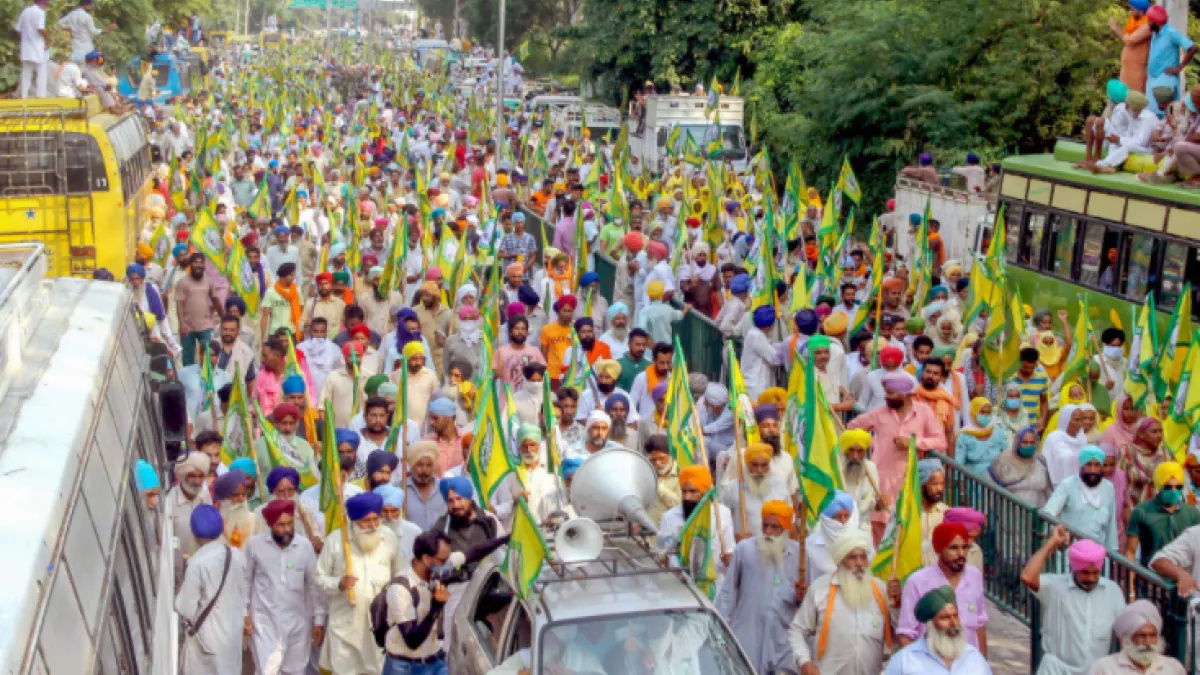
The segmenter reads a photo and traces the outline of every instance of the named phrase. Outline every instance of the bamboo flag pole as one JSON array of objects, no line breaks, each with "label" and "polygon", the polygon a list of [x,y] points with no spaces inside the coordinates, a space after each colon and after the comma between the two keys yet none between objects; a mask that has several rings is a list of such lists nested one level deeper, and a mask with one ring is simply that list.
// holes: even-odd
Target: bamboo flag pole
[{"label": "bamboo flag pole", "polygon": [[802,497],[798,504],[797,515],[798,513],[798,541],[800,548],[798,557],[799,559],[799,572],[798,581],[805,584],[806,576],[806,556],[804,548],[808,533],[807,526],[806,505]]},{"label": "bamboo flag pole", "polygon": [[[339,470],[338,492],[339,490],[339,503],[342,513],[343,521],[341,529],[341,533],[345,571],[345,576],[353,576],[352,556],[350,548],[349,527],[351,526],[346,509],[344,492],[345,482],[345,477]],[[352,607],[356,605],[356,597],[355,588],[352,586],[346,589],[347,598],[349,603]]]}]

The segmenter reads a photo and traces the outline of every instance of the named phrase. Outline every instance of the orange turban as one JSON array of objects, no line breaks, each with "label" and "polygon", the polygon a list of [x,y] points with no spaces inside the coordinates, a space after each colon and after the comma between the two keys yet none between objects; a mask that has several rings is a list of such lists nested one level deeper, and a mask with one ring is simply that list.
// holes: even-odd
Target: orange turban
[{"label": "orange turban", "polygon": [[790,530],[792,525],[794,515],[794,511],[791,505],[784,501],[778,500],[766,501],[762,506],[761,513],[763,520],[769,516],[775,516],[779,518],[781,524],[786,528]]},{"label": "orange turban", "polygon": [[771,387],[762,392],[758,398],[757,405],[771,404],[780,409],[785,408],[787,397],[787,391],[780,387]]},{"label": "orange turban", "polygon": [[700,465],[692,465],[679,470],[679,481],[681,486],[689,483],[696,489],[702,492],[706,492],[713,487],[713,480],[710,472],[707,467]]},{"label": "orange turban", "polygon": [[772,459],[774,451],[773,447],[766,443],[752,443],[745,449],[744,454],[745,461],[749,462],[755,459],[764,459],[768,461]]}]

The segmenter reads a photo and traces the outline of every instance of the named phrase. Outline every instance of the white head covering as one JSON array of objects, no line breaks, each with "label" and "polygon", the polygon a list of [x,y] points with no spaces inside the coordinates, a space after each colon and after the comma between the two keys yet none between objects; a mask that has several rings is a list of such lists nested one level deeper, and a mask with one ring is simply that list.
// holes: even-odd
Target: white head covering
[{"label": "white head covering", "polygon": [[601,423],[611,426],[611,418],[607,413],[600,409],[595,409],[587,418],[586,428],[590,429],[594,424]]},{"label": "white head covering", "polygon": [[724,385],[714,382],[710,382],[705,389],[704,397],[707,403],[715,406],[719,406],[728,404],[729,398],[729,394],[728,390]]}]

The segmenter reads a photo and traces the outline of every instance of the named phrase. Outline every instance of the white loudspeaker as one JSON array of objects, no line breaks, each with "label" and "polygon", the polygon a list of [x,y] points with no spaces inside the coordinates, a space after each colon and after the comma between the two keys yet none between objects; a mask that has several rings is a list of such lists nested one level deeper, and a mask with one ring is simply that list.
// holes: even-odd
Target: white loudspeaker
[{"label": "white loudspeaker", "polygon": [[594,560],[600,556],[604,543],[602,528],[589,518],[574,518],[565,522],[557,529],[555,539],[556,557],[564,563],[571,563]]},{"label": "white loudspeaker", "polygon": [[657,524],[650,519],[647,512],[654,502],[657,487],[655,470],[646,457],[631,450],[614,448],[594,453],[586,459],[573,477],[570,490],[570,501],[579,515],[600,522],[622,519],[627,522],[639,524],[647,535],[657,531]]}]

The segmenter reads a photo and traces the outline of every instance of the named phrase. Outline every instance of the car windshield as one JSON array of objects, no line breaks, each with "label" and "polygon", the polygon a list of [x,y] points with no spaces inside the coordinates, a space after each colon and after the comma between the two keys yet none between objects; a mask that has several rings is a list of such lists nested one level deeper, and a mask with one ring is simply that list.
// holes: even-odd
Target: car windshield
[{"label": "car windshield", "polygon": [[752,675],[754,670],[741,653],[734,638],[713,612],[701,610],[688,611],[671,611],[592,619],[553,625],[542,632],[540,652],[541,671],[546,672],[547,664],[561,664],[577,675],[622,675],[633,672],[643,672],[650,663],[655,675]]},{"label": "car windshield", "polygon": [[[722,124],[720,128],[722,145],[722,158],[731,160],[744,159],[746,155],[744,136],[740,126]],[[682,133],[691,135],[701,152],[706,152],[708,144],[712,137],[714,129],[713,125],[681,125],[680,128]]]}]

